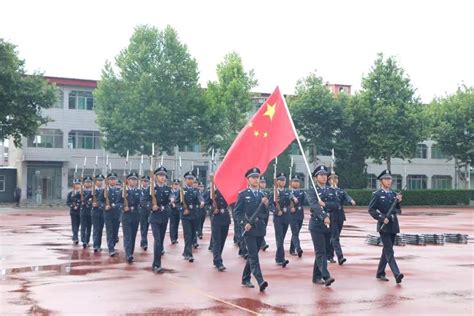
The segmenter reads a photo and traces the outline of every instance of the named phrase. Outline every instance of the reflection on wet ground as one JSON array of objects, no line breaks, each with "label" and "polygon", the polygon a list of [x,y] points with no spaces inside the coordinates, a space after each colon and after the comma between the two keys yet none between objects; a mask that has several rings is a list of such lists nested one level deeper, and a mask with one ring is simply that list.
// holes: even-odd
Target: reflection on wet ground
[{"label": "reflection on wet ground", "polygon": [[[73,246],[70,240],[69,214],[44,211],[33,214],[0,214],[0,247],[0,285],[6,296],[0,296],[0,305],[7,313],[48,315],[53,314],[93,313],[104,314],[153,314],[196,315],[301,314],[305,315],[322,314],[419,314],[449,310],[451,314],[470,315],[474,312],[465,307],[473,303],[472,267],[472,254],[474,246],[471,237],[469,245],[447,244],[435,247],[406,246],[396,248],[395,255],[406,277],[402,285],[397,285],[387,266],[387,276],[391,282],[381,282],[374,277],[382,248],[365,245],[366,234],[373,233],[375,225],[365,211],[347,212],[347,223],[343,229],[341,241],[348,260],[343,266],[327,264],[336,281],[330,289],[311,283],[314,256],[313,247],[306,220],[300,238],[304,253],[302,259],[287,255],[291,234],[289,229],[286,239],[285,252],[291,263],[285,270],[275,264],[275,242],[273,226],[270,221],[266,239],[271,247],[265,252],[260,252],[260,261],[264,277],[271,284],[265,293],[259,293],[257,289],[245,289],[240,284],[244,260],[237,256],[237,249],[232,243],[232,226],[223,255],[226,272],[218,272],[213,266],[211,253],[206,250],[210,235],[209,220],[205,224],[205,233],[199,249],[193,250],[196,261],[192,264],[182,260],[183,241],[180,227],[180,244],[171,246],[167,236],[165,242],[166,254],[163,258],[164,274],[152,273],[153,251],[143,252],[138,246],[140,237],[138,233],[134,264],[126,264],[123,252],[123,237],[120,230],[119,257],[110,258],[106,250],[95,254],[92,249]],[[429,229],[436,233],[448,232],[474,234],[474,227],[468,225],[474,219],[469,213],[446,210],[405,210],[401,222],[403,232],[417,233]],[[424,216],[431,216],[429,222],[419,221]],[[149,244],[153,240],[150,231]]]}]

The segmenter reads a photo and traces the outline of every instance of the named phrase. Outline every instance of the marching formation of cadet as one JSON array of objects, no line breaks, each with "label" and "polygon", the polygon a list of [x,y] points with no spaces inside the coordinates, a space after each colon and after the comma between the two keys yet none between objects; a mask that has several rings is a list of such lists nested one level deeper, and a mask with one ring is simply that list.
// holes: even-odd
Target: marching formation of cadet
[{"label": "marching formation of cadet", "polygon": [[112,172],[107,175],[107,183],[104,194],[106,202],[105,207],[104,215],[104,219],[106,231],[106,236],[108,251],[110,256],[113,257],[117,255],[117,251],[115,247],[119,240],[118,235],[120,224],[120,219],[123,207],[123,198],[122,193],[120,188],[117,184],[117,174],[114,172]]},{"label": "marching formation of cadet", "polygon": [[177,244],[178,242],[178,232],[180,220],[180,213],[177,202],[178,202],[180,189],[180,181],[177,179],[172,180],[171,193],[174,196],[175,202],[171,204],[169,218],[170,223],[169,234],[171,242],[171,244]]},{"label": "marching formation of cadet", "polygon": [[330,214],[330,233],[329,246],[327,249],[327,255],[330,262],[335,262],[334,257],[334,251],[336,254],[339,265],[345,264],[343,263],[347,261],[343,255],[342,248],[340,242],[340,236],[343,226],[344,222],[346,219],[344,209],[344,202],[348,203],[354,206],[356,205],[355,201],[346,193],[346,191],[338,187],[338,176],[332,173],[329,177],[329,183],[331,187],[335,190],[336,198],[338,204],[338,208],[333,210]]},{"label": "marching formation of cadet", "polygon": [[276,246],[277,248],[275,256],[276,264],[283,267],[283,268],[287,266],[289,262],[285,257],[284,246],[284,242],[290,223],[290,206],[292,202],[292,199],[290,195],[290,191],[285,188],[286,181],[286,177],[284,173],[281,173],[277,175],[274,189],[270,196],[271,203],[269,209],[273,214],[273,221],[275,233]]},{"label": "marching formation of cadet", "polygon": [[382,172],[377,178],[380,182],[381,186],[380,190],[373,193],[372,198],[369,204],[369,213],[377,222],[377,230],[379,233],[382,241],[383,247],[381,256],[376,274],[376,278],[383,281],[389,281],[385,273],[386,264],[388,264],[395,278],[397,284],[401,283],[404,276],[399,269],[395,259],[393,247],[396,234],[400,232],[397,214],[401,214],[401,207],[402,195],[391,191],[392,179],[391,172],[387,169]]},{"label": "marching formation of cadet", "polygon": [[197,237],[197,230],[199,211],[200,208],[204,208],[204,200],[199,190],[193,186],[196,175],[191,171],[184,173],[185,185],[180,187],[180,196],[179,200],[180,204],[180,211],[185,243],[183,254],[184,259],[190,262],[194,261],[192,249],[194,248],[198,248]]},{"label": "marching formation of cadet", "polygon": [[93,240],[93,247],[95,253],[101,251],[102,239],[104,224],[104,212],[105,208],[104,187],[104,176],[101,174],[97,174],[94,179],[95,183],[95,188],[94,194],[92,198],[92,218]]},{"label": "marching formation of cadet", "polygon": [[131,172],[127,177],[122,188],[124,205],[121,217],[122,226],[124,242],[124,248],[127,261],[131,264],[134,260],[134,255],[135,243],[139,225],[140,223],[140,217],[139,213],[141,192],[138,187],[138,181],[139,175],[135,172]]},{"label": "marching formation of cadet", "polygon": [[[340,242],[340,235],[345,220],[344,203],[355,205],[355,201],[342,189],[338,187],[338,177],[321,164],[311,173],[316,186],[306,191],[301,189],[299,176],[290,177],[290,186],[286,189],[286,173],[275,174],[273,191],[266,190],[266,181],[257,167],[253,168],[244,173],[249,187],[239,193],[235,204],[229,205],[211,178],[211,185],[206,192],[201,183],[196,183],[196,176],[193,171],[185,172],[182,182],[175,178],[168,187],[168,170],[163,166],[158,167],[148,176],[130,170],[119,187],[116,172],[110,171],[106,178],[101,174],[73,179],[73,190],[68,193],[67,204],[70,209],[73,244],[79,244],[79,229],[83,248],[88,249],[92,230],[93,248],[95,253],[101,251],[102,234],[105,225],[108,252],[111,257],[117,256],[118,230],[122,223],[124,253],[127,262],[133,263],[136,238],[140,225],[140,245],[144,252],[148,250],[148,233],[150,225],[153,238],[153,254],[152,271],[162,273],[161,257],[165,254],[164,241],[169,221],[169,235],[172,246],[178,243],[178,228],[181,221],[184,240],[183,259],[194,263],[193,249],[199,246],[197,240],[203,238],[202,230],[207,208],[210,217],[211,235],[209,248],[212,252],[213,264],[219,272],[226,271],[222,256],[232,217],[234,222],[234,241],[239,245],[239,253],[246,261],[241,280],[244,287],[254,288],[250,280],[253,275],[261,292],[269,286],[263,277],[258,256],[259,250],[265,250],[270,246],[264,241],[270,212],[272,213],[276,244],[275,260],[277,265],[286,267],[290,261],[285,258],[284,241],[289,226],[291,230],[290,255],[302,257],[303,252],[299,237],[304,219],[304,206],[309,205],[311,215],[309,225],[315,255],[312,282],[329,286],[335,281],[328,269],[328,262],[334,262],[334,252],[340,266],[346,262]],[[400,203],[402,196],[391,191],[392,178],[389,170],[385,170],[378,176],[382,188],[373,194],[368,213],[377,221],[377,230],[380,234],[383,245],[383,249],[376,275],[379,280],[388,281],[385,272],[386,264],[390,267],[397,283],[401,283],[404,276],[400,271],[395,260],[393,248],[395,237],[399,230],[397,214],[401,213]]]},{"label": "marching formation of cadet", "polygon": [[[267,188],[267,185],[265,177],[261,176],[260,178],[259,185],[260,191],[266,196],[270,196],[270,192]],[[266,251],[269,247],[269,246],[264,237],[263,240],[261,248],[262,251]],[[265,229],[268,225],[269,217],[267,217],[263,220],[265,221]]]},{"label": "marching formation of cadet", "polygon": [[70,213],[72,233],[72,240],[75,245],[77,245],[79,241],[78,232],[79,234],[80,220],[81,196],[81,180],[78,178],[74,178],[73,183],[73,190],[68,193],[66,203],[70,209]]},{"label": "marching formation of cadet", "polygon": [[216,268],[221,272],[226,269],[223,263],[222,254],[227,237],[231,221],[227,202],[220,192],[219,190],[214,190],[213,186],[211,185],[209,197],[211,206],[211,238],[210,245],[212,250],[213,256],[213,263]]},{"label": "marching formation of cadet", "polygon": [[241,191],[238,196],[234,211],[236,220],[243,228],[242,237],[245,241],[248,253],[246,260],[246,264],[242,276],[242,285],[249,288],[255,288],[250,280],[252,274],[257,282],[261,292],[265,290],[268,286],[268,282],[264,280],[260,266],[258,254],[263,242],[263,238],[266,234],[266,226],[264,220],[269,214],[268,208],[269,206],[269,200],[259,189],[259,182],[261,174],[259,168],[252,168],[246,172],[245,176],[248,180],[248,189]]},{"label": "marching formation of cadet", "polygon": [[148,248],[148,240],[149,222],[149,218],[151,210],[151,195],[149,194],[150,190],[150,176],[144,174],[141,178],[141,192],[139,213],[140,221],[140,235],[141,233],[140,247],[146,252]]},{"label": "marching formation of cadet", "polygon": [[292,206],[290,209],[290,227],[292,235],[290,245],[290,254],[294,256],[302,257],[303,251],[301,247],[299,237],[300,231],[302,227],[304,219],[304,206],[306,203],[306,192],[300,189],[300,181],[299,177],[295,175],[291,180],[290,185],[290,193],[292,201]]},{"label": "marching formation of cadet", "polygon": [[317,284],[322,284],[329,286],[336,280],[331,277],[328,269],[326,249],[326,236],[330,230],[330,217],[329,212],[338,206],[337,204],[334,190],[327,185],[327,180],[328,170],[324,165],[320,165],[313,171],[312,175],[316,183],[316,189],[308,191],[308,201],[310,208],[311,216],[309,226],[315,254],[315,258],[312,281]]},{"label": "marching formation of cadet", "polygon": [[197,182],[197,188],[199,191],[204,200],[204,206],[199,208],[197,219],[197,233],[196,231],[197,237],[201,240],[203,237],[203,228],[205,221],[207,213],[206,210],[206,206],[208,203],[208,197],[206,200],[206,193],[205,188],[202,182]]},{"label": "marching formation of cadet", "polygon": [[81,200],[82,201],[80,214],[81,230],[81,240],[84,249],[89,247],[90,237],[91,237],[92,219],[92,177],[87,176],[83,179],[84,185]]},{"label": "marching formation of cadet", "polygon": [[149,222],[151,226],[154,240],[154,251],[152,267],[153,271],[160,273],[164,271],[161,265],[161,256],[165,254],[164,247],[164,240],[166,233],[166,228],[167,228],[171,204],[175,204],[176,198],[171,189],[166,183],[167,169],[161,165],[154,172],[156,179],[156,185],[154,185],[154,190],[144,190],[142,196],[150,195],[152,198],[146,200],[151,200],[151,211],[149,217]]}]

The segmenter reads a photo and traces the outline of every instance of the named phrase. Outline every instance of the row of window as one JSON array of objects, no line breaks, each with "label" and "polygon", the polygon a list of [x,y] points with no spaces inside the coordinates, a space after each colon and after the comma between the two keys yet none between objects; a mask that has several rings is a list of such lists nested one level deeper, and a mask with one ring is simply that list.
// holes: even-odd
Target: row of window
[{"label": "row of window", "polygon": [[[68,109],[85,110],[93,110],[94,103],[94,99],[93,95],[91,91],[83,91],[76,90],[69,92],[68,99]],[[64,108],[64,93],[62,89],[58,88],[57,91],[57,102],[51,107],[56,108]]]},{"label": "row of window", "polygon": [[[407,175],[407,188],[410,190],[427,189],[427,183],[428,179],[426,175]],[[452,176],[437,175],[431,176],[431,189],[452,189]],[[402,190],[402,175],[393,175],[393,179],[392,184],[393,189]],[[377,180],[375,175],[371,174],[368,177],[368,188],[377,189]]]},{"label": "row of window", "polygon": [[[431,158],[434,159],[447,159],[450,157],[449,156],[442,152],[440,149],[438,144],[433,144],[431,147]],[[428,157],[428,146],[425,144],[417,144],[417,146],[414,158],[418,158],[427,159]]]},{"label": "row of window", "polygon": [[[36,135],[27,139],[27,147],[52,148],[63,148],[63,132],[59,129],[45,129],[39,129]],[[101,149],[100,133],[96,131],[86,131],[74,130],[69,132],[68,137],[68,149]],[[178,151],[185,152],[203,152],[204,148],[199,144],[194,144],[192,145],[180,146]]]},{"label": "row of window", "polygon": [[[449,159],[449,156],[443,153],[440,149],[438,144],[433,144],[431,147],[431,159]],[[425,144],[418,144],[414,157],[414,158],[418,158],[427,159],[428,157],[428,146]],[[331,156],[331,149],[321,148],[321,146],[318,150],[318,154],[324,156]],[[293,143],[290,148],[290,154],[295,155],[299,155],[300,151],[297,144]]]},{"label": "row of window", "polygon": [[[100,137],[100,133],[95,131],[82,131],[74,130],[68,133],[68,149],[101,149]],[[55,148],[63,148],[63,132],[58,129],[39,129],[36,136],[28,138],[27,143],[27,147]]]}]

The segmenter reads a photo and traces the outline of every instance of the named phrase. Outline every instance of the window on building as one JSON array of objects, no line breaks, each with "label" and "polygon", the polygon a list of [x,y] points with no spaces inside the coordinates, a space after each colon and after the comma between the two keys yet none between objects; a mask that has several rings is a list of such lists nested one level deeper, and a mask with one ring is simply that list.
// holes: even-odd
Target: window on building
[{"label": "window on building", "polygon": [[373,174],[368,174],[367,177],[368,182],[367,183],[367,188],[372,189],[377,189],[377,179],[375,175]]},{"label": "window on building", "polygon": [[101,149],[100,138],[100,133],[96,131],[82,131],[74,130],[68,133],[68,147],[71,149]]},{"label": "window on building", "polygon": [[452,189],[452,180],[451,176],[447,176],[435,175],[432,178],[432,189]]},{"label": "window on building", "polygon": [[431,158],[434,159],[447,159],[449,158],[448,155],[447,155],[441,151],[440,146],[437,144],[433,144],[431,148]]},{"label": "window on building", "polygon": [[403,176],[394,174],[393,176],[392,174],[392,189],[397,190],[401,190],[402,188],[402,177]]},{"label": "window on building", "polygon": [[421,189],[427,189],[427,177],[424,175],[409,175],[407,179],[408,183],[408,189],[412,190]]},{"label": "window on building", "polygon": [[56,91],[56,98],[57,98],[55,103],[53,104],[52,108],[63,108],[64,100],[64,93],[62,89],[61,88],[57,88]]},{"label": "window on building", "polygon": [[427,157],[427,145],[423,144],[417,144],[415,155],[415,158],[421,158],[426,159]]},{"label": "window on building", "polygon": [[198,144],[191,144],[193,145],[189,145],[179,146],[179,151],[182,152],[204,152],[202,145]]},{"label": "window on building", "polygon": [[6,182],[6,176],[4,175],[0,175],[0,192],[5,192]]},{"label": "window on building", "polygon": [[58,129],[39,129],[36,135],[28,138],[27,142],[27,146],[30,147],[55,148],[63,148],[63,132]]},{"label": "window on building", "polygon": [[94,101],[93,96],[91,91],[71,91],[69,94],[69,109],[88,110],[92,110]]},{"label": "window on building", "polygon": [[349,94],[349,87],[347,86],[338,86],[338,92],[341,93]]}]

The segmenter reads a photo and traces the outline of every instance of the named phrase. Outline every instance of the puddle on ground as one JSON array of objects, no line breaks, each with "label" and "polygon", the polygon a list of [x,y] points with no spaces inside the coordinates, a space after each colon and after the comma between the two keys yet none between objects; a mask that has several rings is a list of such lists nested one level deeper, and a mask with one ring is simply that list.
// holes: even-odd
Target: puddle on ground
[{"label": "puddle on ground", "polygon": [[275,306],[270,305],[262,302],[258,300],[247,298],[238,298],[240,299],[230,300],[229,302],[256,312],[259,313],[281,313],[288,314],[289,312],[286,308]]},{"label": "puddle on ground", "polygon": [[[86,275],[92,273],[100,272],[102,269],[98,266],[107,264],[101,261],[86,261],[82,262],[70,262],[66,263],[37,266],[21,267],[20,268],[2,269],[0,270],[2,278],[12,275],[29,272],[38,272],[51,271],[55,272],[60,275]],[[81,267],[88,267],[90,266],[94,266],[93,268],[85,269],[78,269]]]},{"label": "puddle on ground", "polygon": [[403,213],[402,216],[445,216],[454,215],[454,213],[440,212],[415,212],[411,213],[409,212],[405,212],[407,213]]}]

